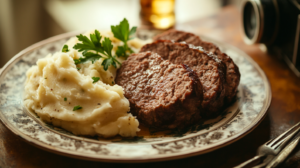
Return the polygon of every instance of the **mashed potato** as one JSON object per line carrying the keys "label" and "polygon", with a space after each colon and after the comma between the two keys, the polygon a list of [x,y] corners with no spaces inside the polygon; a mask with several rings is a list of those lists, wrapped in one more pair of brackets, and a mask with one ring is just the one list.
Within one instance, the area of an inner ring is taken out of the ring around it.
{"label": "mashed potato", "polygon": [[[129,102],[124,96],[123,88],[113,84],[117,69],[112,66],[109,67],[108,71],[104,71],[101,65],[102,59],[98,60],[93,64],[90,62],[79,65],[81,69],[79,71],[74,63],[74,59],[78,59],[82,54],[70,48],[77,42],[74,37],[67,42],[69,46],[70,51],[66,53],[60,52],[56,53],[52,56],[51,54],[44,58],[37,61],[37,65],[30,68],[27,72],[27,78],[25,86],[25,99],[24,104],[29,110],[34,112],[44,121],[65,129],[77,135],[88,135],[92,136],[97,135],[105,137],[111,137],[118,134],[124,137],[131,137],[136,136],[136,132],[139,131],[139,121],[129,113]],[[100,32],[102,36],[106,36],[112,39],[115,48],[114,53],[117,45],[122,45],[121,42],[114,38],[110,32],[104,33]],[[138,42],[130,41],[131,47],[136,51],[143,45]],[[100,80],[94,83],[92,77],[100,77]],[[74,106],[83,107],[80,109],[73,111]]]}

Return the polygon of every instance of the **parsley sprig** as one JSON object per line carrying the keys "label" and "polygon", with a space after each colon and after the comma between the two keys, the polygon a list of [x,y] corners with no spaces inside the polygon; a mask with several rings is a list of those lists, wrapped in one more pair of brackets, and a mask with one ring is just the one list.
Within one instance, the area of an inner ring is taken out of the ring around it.
{"label": "parsley sprig", "polygon": [[90,38],[81,34],[77,36],[76,36],[81,43],[77,43],[73,48],[77,50],[82,53],[83,57],[81,57],[78,59],[74,59],[74,61],[76,65],[90,61],[93,63],[103,57],[103,61],[101,65],[102,65],[105,71],[107,70],[109,66],[113,65],[116,69],[117,68],[117,64],[121,65],[121,63],[116,59],[116,55],[118,57],[123,57],[127,58],[133,51],[128,45],[127,42],[133,38],[132,36],[135,32],[136,31],[136,27],[132,27],[130,30],[128,21],[124,18],[120,23],[120,24],[115,26],[111,26],[111,29],[114,35],[114,37],[122,41],[125,44],[122,46],[118,46],[116,53],[113,57],[112,52],[113,46],[111,41],[110,39],[106,37],[101,41],[102,37],[97,29],[94,33],[90,34]]}
{"label": "parsley sprig", "polygon": [[111,52],[113,47],[112,43],[110,39],[106,37],[101,42],[102,36],[101,36],[99,31],[95,29],[95,33],[90,34],[90,39],[87,37],[81,34],[77,36],[78,40],[82,42],[83,43],[77,43],[73,48],[79,50],[77,51],[82,52],[83,57],[82,57],[78,59],[74,59],[75,65],[90,61],[93,63],[97,60],[101,58],[104,58],[102,65],[105,71],[106,70],[107,70],[110,65],[113,65],[116,69],[117,67],[116,63],[121,64],[116,58],[115,56],[112,56]]}
{"label": "parsley sprig", "polygon": [[135,37],[132,36],[135,34],[136,30],[137,27],[132,27],[130,30],[129,25],[129,24],[126,18],[124,18],[123,21],[121,21],[119,25],[113,26],[111,26],[111,30],[114,35],[114,37],[122,41],[125,44],[122,46],[118,46],[118,48],[116,52],[116,55],[119,57],[123,57],[127,58],[132,52],[133,54],[133,50],[129,47],[128,46],[127,42]]}

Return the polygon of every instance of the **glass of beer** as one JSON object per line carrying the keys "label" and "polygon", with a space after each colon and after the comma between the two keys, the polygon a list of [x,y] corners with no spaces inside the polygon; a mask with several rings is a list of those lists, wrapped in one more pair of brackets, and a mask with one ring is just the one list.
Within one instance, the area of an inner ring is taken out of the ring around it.
{"label": "glass of beer", "polygon": [[140,0],[140,4],[141,8],[140,14],[142,25],[152,27],[156,29],[160,29],[163,30],[171,28],[175,25],[175,14],[174,10],[175,4],[175,0]]}

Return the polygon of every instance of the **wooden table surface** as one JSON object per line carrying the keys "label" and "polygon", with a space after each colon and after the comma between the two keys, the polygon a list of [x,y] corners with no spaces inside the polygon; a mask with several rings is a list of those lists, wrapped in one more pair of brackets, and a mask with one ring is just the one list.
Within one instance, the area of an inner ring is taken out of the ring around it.
{"label": "wooden table surface", "polygon": [[[232,6],[229,6],[222,9],[219,14],[209,17],[178,25],[178,28],[192,29],[194,32],[205,35],[233,45],[244,51],[256,61],[266,74],[270,82],[272,90],[272,102],[265,118],[253,131],[241,139],[225,147],[209,153],[201,155],[178,160],[152,163],[125,164],[94,162],[69,158],[44,151],[28,144],[15,135],[0,122],[0,168],[13,167],[55,167],[59,168],[74,167],[150,167],[219,167],[233,167],[254,156],[258,147],[271,138],[275,137],[289,128],[300,120],[300,78],[296,77],[293,73],[283,61],[263,51],[261,45],[255,45],[249,46],[244,43],[242,39],[242,34],[240,13],[238,9]],[[300,147],[291,156],[282,167],[300,167]]]}

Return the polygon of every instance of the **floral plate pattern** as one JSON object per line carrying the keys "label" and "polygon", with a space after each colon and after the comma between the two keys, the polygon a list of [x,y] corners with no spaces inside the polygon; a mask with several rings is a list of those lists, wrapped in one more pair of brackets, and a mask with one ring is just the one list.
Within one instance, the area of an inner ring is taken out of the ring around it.
{"label": "floral plate pattern", "polygon": [[220,148],[240,139],[254,129],[264,117],[271,101],[271,92],[269,83],[264,73],[254,61],[246,54],[232,46],[207,39],[220,47],[222,51],[230,55],[235,62],[239,67],[241,75],[241,79],[236,102],[229,106],[219,117],[207,121],[198,126],[183,133],[179,136],[176,134],[165,136],[149,136],[139,137],[132,139],[109,139],[107,140],[76,136],[63,130],[41,122],[38,117],[26,110],[23,106],[23,99],[24,85],[26,78],[26,72],[31,66],[35,65],[38,59],[44,57],[50,53],[54,53],[61,50],[63,44],[71,37],[79,33],[68,33],[50,38],[35,44],[22,51],[10,60],[0,71],[0,118],[6,127],[11,130],[14,134],[18,135],[31,144],[51,152],[71,157],[96,161],[117,162],[146,162],[168,160],[180,158],[206,153]]}

